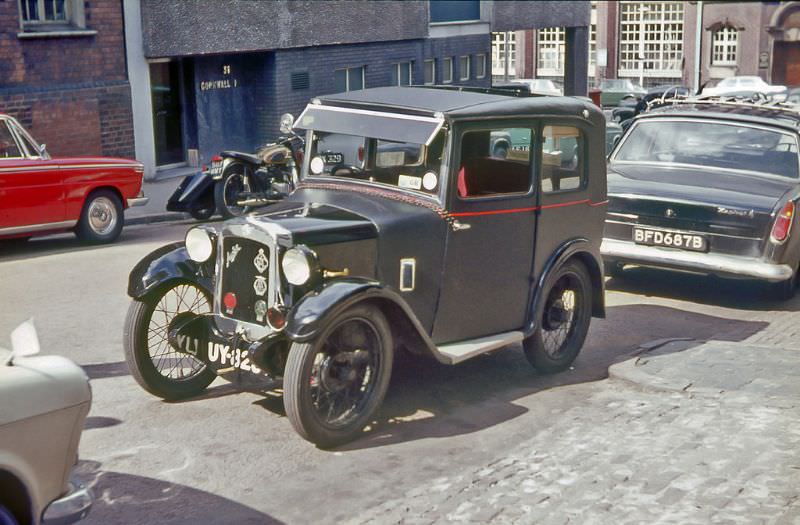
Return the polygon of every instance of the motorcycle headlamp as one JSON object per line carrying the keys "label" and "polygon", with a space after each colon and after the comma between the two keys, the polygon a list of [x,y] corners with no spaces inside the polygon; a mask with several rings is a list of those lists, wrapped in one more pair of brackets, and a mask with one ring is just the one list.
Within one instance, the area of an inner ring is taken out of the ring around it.
{"label": "motorcycle headlamp", "polygon": [[313,251],[304,246],[297,246],[286,251],[283,256],[281,265],[284,276],[289,283],[293,285],[298,286],[308,283],[319,270],[319,265],[316,256]]}
{"label": "motorcycle headlamp", "polygon": [[185,242],[185,246],[188,254],[191,259],[196,262],[203,262],[209,259],[213,253],[213,240],[207,229],[195,227],[189,230],[186,235]]}

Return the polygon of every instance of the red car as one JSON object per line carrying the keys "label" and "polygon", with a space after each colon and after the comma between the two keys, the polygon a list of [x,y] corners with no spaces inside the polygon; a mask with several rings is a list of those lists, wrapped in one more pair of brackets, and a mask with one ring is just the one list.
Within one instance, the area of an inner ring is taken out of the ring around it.
{"label": "red car", "polygon": [[123,212],[127,207],[147,204],[142,191],[143,165],[135,160],[99,157],[51,158],[43,145],[39,145],[15,119],[7,115],[0,114],[0,239],[22,238],[73,230],[81,240],[96,243],[113,242],[119,235],[124,223]]}

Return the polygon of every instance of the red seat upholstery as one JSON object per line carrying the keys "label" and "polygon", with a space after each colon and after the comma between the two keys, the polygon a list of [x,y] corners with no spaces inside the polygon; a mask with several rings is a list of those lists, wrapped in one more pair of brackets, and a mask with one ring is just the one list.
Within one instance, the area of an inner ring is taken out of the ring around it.
{"label": "red seat upholstery", "polygon": [[529,164],[525,163],[501,159],[487,158],[478,158],[466,159],[458,174],[458,192],[460,197],[472,197],[484,195],[512,193],[523,193],[528,191],[530,184]]}

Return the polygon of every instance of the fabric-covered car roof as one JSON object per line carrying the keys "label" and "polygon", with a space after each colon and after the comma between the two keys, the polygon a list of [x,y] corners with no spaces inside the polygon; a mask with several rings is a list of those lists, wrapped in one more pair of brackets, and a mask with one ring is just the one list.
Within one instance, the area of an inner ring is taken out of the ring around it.
{"label": "fabric-covered car roof", "polygon": [[590,103],[570,97],[515,96],[512,92],[507,95],[449,88],[445,89],[433,87],[380,87],[317,97],[322,104],[362,107],[403,110],[433,114],[439,112],[451,119],[532,115],[544,114],[567,115],[579,115],[584,108],[603,117],[598,108]]}

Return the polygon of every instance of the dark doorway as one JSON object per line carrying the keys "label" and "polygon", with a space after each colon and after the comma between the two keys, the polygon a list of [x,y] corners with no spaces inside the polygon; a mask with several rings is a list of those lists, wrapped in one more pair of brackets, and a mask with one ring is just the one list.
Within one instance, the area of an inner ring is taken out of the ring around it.
{"label": "dark doorway", "polygon": [[150,74],[154,132],[155,137],[156,165],[163,166],[181,163],[185,161],[184,154],[183,137],[180,70],[180,63],[176,61],[150,63]]}
{"label": "dark doorway", "polygon": [[800,85],[800,42],[780,42],[775,42],[773,61],[773,66],[772,83],[779,84],[790,86],[796,86]]}

